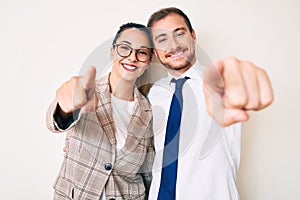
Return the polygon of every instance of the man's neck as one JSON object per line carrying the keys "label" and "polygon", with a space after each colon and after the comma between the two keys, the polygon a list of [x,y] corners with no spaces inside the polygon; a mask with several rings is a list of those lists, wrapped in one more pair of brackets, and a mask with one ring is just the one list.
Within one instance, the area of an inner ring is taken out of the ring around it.
{"label": "man's neck", "polygon": [[175,77],[179,77],[191,68],[196,63],[196,59],[194,58],[192,62],[186,67],[182,69],[178,70],[170,69],[172,68],[167,68],[167,70],[171,75]]}

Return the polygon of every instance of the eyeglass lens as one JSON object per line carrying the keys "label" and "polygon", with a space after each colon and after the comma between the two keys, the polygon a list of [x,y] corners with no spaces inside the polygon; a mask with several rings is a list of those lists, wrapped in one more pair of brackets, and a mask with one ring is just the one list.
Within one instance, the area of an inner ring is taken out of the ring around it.
{"label": "eyeglass lens", "polygon": [[[149,60],[150,60],[151,56],[151,51],[149,49],[145,48],[143,49],[136,49],[136,56],[137,60],[142,61],[140,62],[145,62]],[[130,56],[133,51],[133,48],[128,45],[124,44],[117,44],[117,53],[122,57],[126,57]]]}

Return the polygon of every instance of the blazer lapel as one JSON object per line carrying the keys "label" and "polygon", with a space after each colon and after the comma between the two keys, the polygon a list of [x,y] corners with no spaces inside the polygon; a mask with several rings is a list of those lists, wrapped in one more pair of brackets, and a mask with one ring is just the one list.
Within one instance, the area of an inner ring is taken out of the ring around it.
{"label": "blazer lapel", "polygon": [[111,94],[110,95],[109,80],[109,75],[105,76],[100,79],[99,80],[96,85],[96,92],[98,96],[98,107],[96,111],[96,113],[101,124],[105,134],[109,140],[111,144],[116,144],[115,130],[115,126],[112,115]]}
{"label": "blazer lapel", "polygon": [[[124,147],[119,151],[118,157],[121,156],[121,157],[134,150],[140,142],[140,140],[146,137],[151,137],[149,129],[151,125],[150,122],[152,118],[152,113],[151,106],[147,99],[139,92],[137,87],[135,87],[134,92],[135,102],[133,110],[128,128],[128,133]],[[109,85],[109,76],[105,76],[100,79],[97,83],[96,90],[98,97],[98,107],[96,111],[97,116],[103,128],[105,134],[109,140],[111,144],[116,144],[115,129],[116,131],[114,121],[112,116],[112,112],[111,97]]]}
{"label": "blazer lapel", "polygon": [[151,137],[151,133],[149,130],[150,126],[151,126],[150,122],[152,118],[152,113],[151,106],[147,99],[140,93],[136,87],[135,88],[134,90],[135,102],[132,115],[131,114],[131,119],[128,128],[128,134],[126,140],[126,142],[124,146],[118,154],[118,157],[122,157],[131,152],[135,149],[140,142],[140,140],[145,138],[147,137]]}

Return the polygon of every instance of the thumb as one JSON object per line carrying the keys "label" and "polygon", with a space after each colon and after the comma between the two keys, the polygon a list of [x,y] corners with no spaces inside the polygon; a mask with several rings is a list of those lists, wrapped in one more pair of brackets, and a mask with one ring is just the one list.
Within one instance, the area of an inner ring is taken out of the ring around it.
{"label": "thumb", "polygon": [[223,73],[224,67],[222,61],[218,60],[216,60],[215,62],[214,60],[214,65],[221,76]]}
{"label": "thumb", "polygon": [[231,125],[238,122],[244,122],[248,120],[249,118],[249,116],[247,112],[243,110],[237,109],[225,109],[225,114],[223,122],[219,125],[222,125],[224,127]]}
{"label": "thumb", "polygon": [[216,61],[213,63],[205,66],[204,77],[204,79],[206,83],[208,88],[222,96],[224,92],[224,83],[222,77],[223,69],[223,65],[221,61]]}
{"label": "thumb", "polygon": [[88,101],[92,99],[95,92],[95,86],[96,80],[95,82],[96,74],[96,69],[93,65],[92,67],[90,67],[86,73],[82,78],[82,83],[84,91],[85,90],[87,98]]}

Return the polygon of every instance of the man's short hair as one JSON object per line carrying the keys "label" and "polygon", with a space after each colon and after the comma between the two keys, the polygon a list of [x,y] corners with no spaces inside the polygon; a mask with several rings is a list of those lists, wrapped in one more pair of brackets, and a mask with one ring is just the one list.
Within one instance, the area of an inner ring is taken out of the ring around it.
{"label": "man's short hair", "polygon": [[193,29],[189,19],[185,13],[179,9],[175,7],[167,7],[169,8],[164,8],[159,10],[151,15],[148,21],[147,26],[148,28],[152,27],[154,23],[170,15],[171,14],[177,14],[183,17],[186,24],[191,34],[193,30]]}

